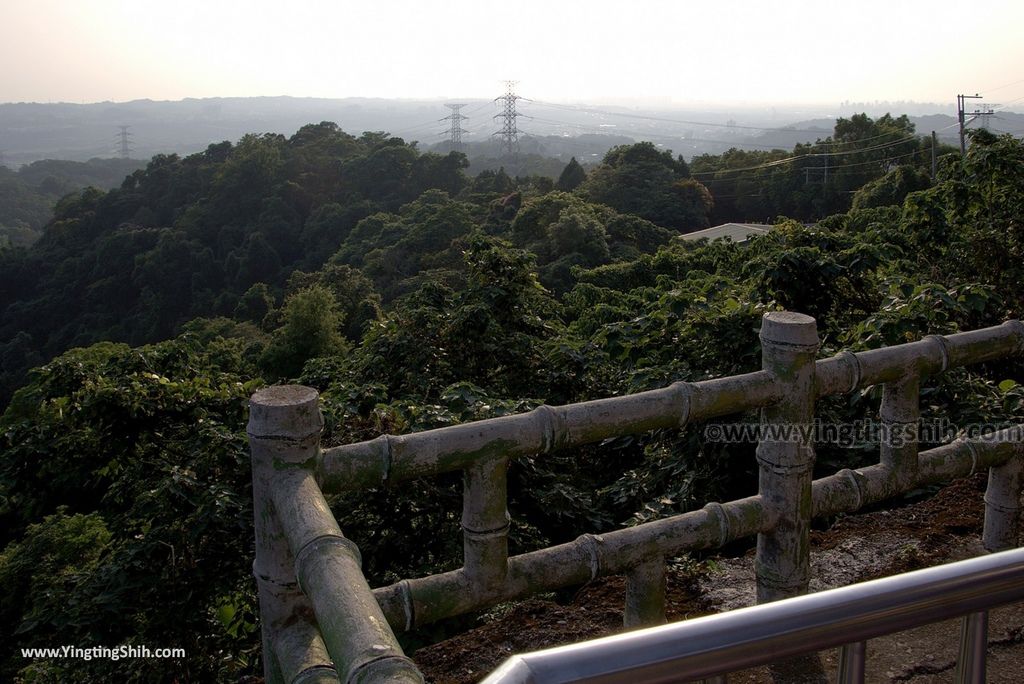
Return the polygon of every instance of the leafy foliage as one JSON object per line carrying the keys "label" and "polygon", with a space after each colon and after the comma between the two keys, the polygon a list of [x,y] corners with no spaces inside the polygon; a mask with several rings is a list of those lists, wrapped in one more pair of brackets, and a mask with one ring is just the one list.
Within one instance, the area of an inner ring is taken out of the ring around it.
{"label": "leafy foliage", "polygon": [[[244,421],[247,397],[254,388],[253,369],[242,362],[241,342],[221,341],[205,350],[188,337],[137,350],[107,343],[69,352],[35,372],[33,381],[21,390],[0,422],[4,457],[0,465],[0,510],[7,547],[0,557],[0,574],[17,586],[33,589],[3,606],[3,679],[29,663],[16,656],[19,647],[46,644],[174,644],[188,649],[188,662],[146,661],[92,662],[83,668],[54,662],[41,667],[61,681],[94,681],[99,678],[133,681],[166,680],[174,670],[183,679],[197,681],[221,678],[244,667],[253,636],[252,593],[247,576],[251,545],[251,506]],[[228,619],[224,607],[237,608]]]}

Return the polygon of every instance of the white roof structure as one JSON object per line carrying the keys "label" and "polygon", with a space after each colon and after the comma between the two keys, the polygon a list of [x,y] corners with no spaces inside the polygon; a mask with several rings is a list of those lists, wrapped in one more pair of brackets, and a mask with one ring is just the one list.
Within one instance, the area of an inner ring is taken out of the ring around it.
{"label": "white roof structure", "polygon": [[765,234],[771,231],[775,226],[767,224],[743,223],[727,223],[682,235],[681,239],[689,241],[704,239],[711,241],[721,238],[728,238],[735,243],[742,243],[754,236]]}

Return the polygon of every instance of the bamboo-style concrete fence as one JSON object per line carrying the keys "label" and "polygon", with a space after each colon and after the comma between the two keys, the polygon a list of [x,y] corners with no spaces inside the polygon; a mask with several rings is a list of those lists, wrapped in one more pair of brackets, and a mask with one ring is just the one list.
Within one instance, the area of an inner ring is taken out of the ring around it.
{"label": "bamboo-style concrete fence", "polygon": [[[527,413],[324,449],[318,444],[322,423],[316,390],[299,386],[270,386],[252,396],[248,429],[252,454],[256,545],[254,572],[258,583],[266,680],[268,684],[324,682],[423,682],[422,676],[397,643],[395,632],[557,588],[584,584],[600,576],[626,574],[625,626],[664,623],[665,560],[689,550],[719,547],[739,538],[757,535],[757,600],[761,603],[806,593],[809,580],[809,528],[812,517],[853,511],[910,490],[989,469],[983,542],[988,550],[1001,550],[1017,544],[1019,502],[1024,470],[1024,425],[918,453],[919,393],[921,379],[955,367],[1010,357],[1024,352],[1024,323],[1011,320],[999,326],[858,353],[845,352],[816,362],[819,343],[815,319],[795,312],[766,313],[760,333],[763,352],[762,371],[694,383],[678,382],[663,389],[558,407],[542,406]],[[759,408],[763,426],[811,425],[816,399],[883,384],[880,414],[883,435],[898,436],[882,443],[878,464],[813,480],[814,448],[809,431],[764,432],[757,448],[759,494],[639,525],[509,557],[506,473],[508,460],[661,428],[670,428]],[[464,473],[464,563],[461,569],[371,589],[363,575],[358,547],[342,534],[323,493],[365,489],[452,471]]]}

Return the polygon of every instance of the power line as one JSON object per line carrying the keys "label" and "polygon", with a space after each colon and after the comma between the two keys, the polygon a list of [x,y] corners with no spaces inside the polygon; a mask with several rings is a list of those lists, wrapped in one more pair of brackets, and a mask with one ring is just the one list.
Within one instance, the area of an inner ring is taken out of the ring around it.
{"label": "power line", "polygon": [[882,164],[900,159],[917,155],[922,155],[926,154],[926,150],[914,150],[914,151],[882,159],[876,160],[829,166],[817,167],[804,167],[805,169],[816,170],[828,169],[832,170],[869,165]]}
{"label": "power line", "polygon": [[[810,153],[812,154],[795,155],[787,158],[753,166],[727,169],[722,169],[717,171],[699,172],[693,174],[693,176],[704,175],[714,175],[722,173],[738,172],[768,168],[800,159],[809,157],[832,156],[838,156],[839,152],[831,155],[819,154]],[[901,144],[904,140],[894,142],[890,145],[883,145],[870,148],[866,148],[861,150],[849,151],[851,153],[868,151],[880,149],[897,144]],[[954,123],[941,128],[936,131],[943,131],[958,125],[955,121]],[[902,156],[908,156],[919,153],[920,149],[915,151]],[[876,163],[874,162],[864,162],[867,163]]]}
{"label": "power line", "polygon": [[[813,133],[820,134],[827,131],[823,129],[803,129],[785,126],[781,127],[762,127],[724,123],[704,122],[611,111],[593,107],[564,105],[534,100],[524,97],[523,100],[539,105],[563,110],[612,116],[634,119],[724,128],[763,131],[783,133]],[[828,139],[822,141],[806,144],[812,147],[829,147],[861,144],[868,141],[890,137],[896,132],[887,132],[865,138],[847,141]],[[765,145],[757,143],[710,140],[694,138],[686,138],[690,140],[726,144],[742,147],[760,147],[768,149],[777,149],[779,145]],[[909,135],[904,139],[909,139],[917,136]]]}
{"label": "power line", "polygon": [[[801,155],[779,160],[760,165],[733,169],[723,169],[718,171],[698,172],[691,174],[695,179],[706,185],[710,183],[737,181],[742,179],[736,178],[727,178],[717,177],[717,174],[723,173],[760,170],[766,168],[770,168],[798,160],[818,155]],[[811,166],[801,167],[805,170],[826,170],[833,171],[860,166],[881,164],[921,154],[926,154],[924,150],[919,149],[913,151],[880,159],[844,164],[821,166]],[[715,177],[704,179],[698,178],[698,176],[714,175]]]}
{"label": "power line", "polygon": [[764,127],[696,121],[618,112],[592,107],[564,105],[535,100],[527,98],[521,98],[526,101],[539,105],[565,110],[614,116],[670,123],[750,130],[782,132],[794,132],[821,133],[825,129],[801,129],[789,127]]}
{"label": "power line", "polygon": [[752,147],[766,149],[781,149],[776,145],[765,145],[761,144],[688,137],[682,138],[676,136],[645,133],[638,134],[621,132],[616,129],[608,129],[598,126],[553,120],[540,117],[529,117],[536,122],[580,129],[608,135],[614,133],[628,137],[633,137],[637,136],[669,140],[681,142],[701,142],[743,147]]}
{"label": "power line", "polygon": [[[907,138],[887,144],[875,146],[858,150],[851,150],[832,153],[812,153],[796,155],[766,163],[748,167],[722,169],[718,171],[700,172],[694,173],[693,176],[708,175],[716,176],[721,173],[728,173],[764,169],[802,159],[825,158],[880,150],[907,142]],[[920,150],[915,150],[912,154],[917,154]],[[874,161],[867,163],[877,163]]]}
{"label": "power line", "polygon": [[[427,128],[436,127],[438,122],[448,120],[448,117],[437,119],[433,119],[403,128],[390,131],[388,135],[397,136]],[[493,101],[486,101],[473,108],[466,111],[466,118],[486,107],[493,105]],[[449,133],[446,130],[445,134]]]}
{"label": "power line", "polygon": [[445,119],[433,119],[429,121],[404,128],[391,131],[388,134],[392,136],[398,136],[407,133],[430,127],[435,127],[439,121],[443,121]]}
{"label": "power line", "polygon": [[[870,152],[885,149],[913,141],[919,141],[922,137],[915,135],[907,135],[895,140],[890,140],[886,143],[850,150],[831,151],[829,148],[835,143],[827,141],[818,144],[827,147],[825,152],[796,155],[792,158],[813,157],[823,158],[827,161],[831,157]],[[701,142],[728,145],[735,147],[758,147],[770,150],[781,149],[776,146],[772,146],[698,138],[679,138],[672,136],[664,136],[644,134],[648,137],[667,139],[684,143],[695,142]],[[587,125],[564,122],[559,122],[542,118],[536,118],[537,121],[567,126],[587,130],[593,130],[608,133],[605,129]],[[886,137],[891,137],[894,133],[886,133],[855,141],[846,141],[846,145]]]}
{"label": "power line", "polygon": [[1024,100],[1024,96],[1021,96],[1002,104],[994,105],[993,111],[998,111],[1003,109],[1009,105],[1013,104],[1022,100]]}
{"label": "power line", "polygon": [[1024,83],[1024,79],[1020,79],[1013,82],[1009,83],[993,88],[986,89],[985,92],[992,92],[1023,83]]}

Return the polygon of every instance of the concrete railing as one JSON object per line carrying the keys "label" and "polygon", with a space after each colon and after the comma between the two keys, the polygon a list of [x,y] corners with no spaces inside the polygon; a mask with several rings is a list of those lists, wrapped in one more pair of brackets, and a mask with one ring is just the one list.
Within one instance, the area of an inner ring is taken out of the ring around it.
{"label": "concrete railing", "polygon": [[[819,342],[814,319],[797,313],[775,312],[764,316],[761,332],[763,368],[758,372],[694,383],[678,382],[664,389],[558,407],[541,406],[531,412],[325,449],[318,444],[322,423],[316,390],[298,386],[271,386],[253,395],[248,430],[252,452],[256,543],[255,574],[258,582],[266,682],[423,682],[422,676],[401,650],[394,633],[537,593],[582,584],[601,576],[626,574],[624,623],[630,627],[664,623],[665,560],[689,550],[717,547],[757,534],[756,578],[758,603],[804,594],[809,582],[809,530],[812,517],[849,512],[924,485],[941,482],[989,468],[983,541],[990,551],[1016,546],[1024,448],[1024,428],[1017,427],[976,439],[963,439],[919,454],[916,443],[921,379],[955,367],[1009,357],[1024,352],[1024,325],[1018,321],[971,332],[929,337],[908,344],[815,360]],[[568,448],[618,436],[691,423],[760,408],[763,426],[806,426],[812,423],[816,399],[882,383],[880,415],[884,434],[900,438],[882,442],[879,464],[811,481],[815,452],[809,431],[764,432],[757,448],[759,494],[600,535],[584,535],[572,542],[509,557],[506,470],[510,458]],[[342,535],[323,493],[364,489],[452,471],[464,472],[464,563],[461,569],[371,589],[363,575],[358,547]]]}

